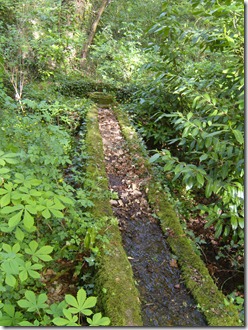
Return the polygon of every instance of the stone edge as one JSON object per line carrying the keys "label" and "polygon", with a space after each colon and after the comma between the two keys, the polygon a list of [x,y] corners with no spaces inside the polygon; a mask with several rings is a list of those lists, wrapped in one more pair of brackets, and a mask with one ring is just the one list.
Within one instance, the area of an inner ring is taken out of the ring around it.
{"label": "stone edge", "polygon": [[101,241],[97,244],[101,252],[97,259],[97,268],[95,278],[95,283],[96,293],[98,297],[98,306],[103,311],[104,315],[109,317],[111,321],[110,326],[142,326],[141,310],[138,290],[137,290],[133,276],[132,268],[123,247],[117,220],[114,217],[110,203],[105,191],[109,191],[108,183],[108,179],[105,168],[102,140],[98,124],[98,110],[96,106],[92,106],[87,115],[86,123],[87,127],[87,132],[85,141],[89,158],[87,161],[86,177],[93,179],[98,187],[98,196],[94,201],[94,206],[90,211],[97,220],[103,217],[107,220],[102,230],[107,233],[109,241],[105,245],[103,250]]}
{"label": "stone edge", "polygon": [[150,179],[145,188],[147,192],[148,201],[153,208],[160,220],[161,226],[164,233],[168,235],[168,228],[171,233],[167,239],[173,253],[177,256],[179,264],[185,284],[192,294],[201,311],[204,315],[209,326],[240,326],[238,311],[231,302],[227,307],[224,302],[225,296],[217,287],[208,271],[207,267],[198,255],[194,251],[194,242],[187,237],[184,233],[178,217],[173,207],[169,202],[165,192],[163,190],[161,185],[156,179],[151,165],[148,161],[148,155],[142,142],[130,121],[126,113],[118,107],[114,107],[113,109],[121,128],[122,133],[128,144],[131,153],[135,154],[135,160],[139,154],[139,166],[142,162],[146,167],[150,175]]}

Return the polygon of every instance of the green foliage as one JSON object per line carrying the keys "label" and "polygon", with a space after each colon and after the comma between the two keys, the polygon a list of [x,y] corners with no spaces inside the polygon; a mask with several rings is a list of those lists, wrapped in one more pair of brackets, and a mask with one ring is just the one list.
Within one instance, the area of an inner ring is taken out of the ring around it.
{"label": "green foliage", "polygon": [[[77,297],[76,298],[71,295],[65,295],[65,301],[69,307],[63,309],[63,317],[55,317],[52,322],[58,326],[81,326],[79,321],[84,315],[88,316],[93,314],[92,309],[96,304],[97,298],[92,296],[87,298],[86,293],[84,289],[80,289],[77,293]],[[102,325],[109,325],[110,321],[108,317],[102,317],[100,312],[93,315],[93,319],[87,318],[87,322],[91,325],[95,326]]]}
{"label": "green foliage", "polygon": [[[117,101],[134,103],[129,106],[130,113],[135,120],[141,134],[152,144],[160,148],[150,160],[162,166],[165,174],[173,178],[173,184],[180,180],[189,193],[195,192],[204,195],[209,203],[200,206],[200,212],[209,216],[208,226],[215,226],[215,237],[224,238],[231,249],[234,245],[238,250],[243,243],[244,213],[243,209],[244,143],[243,106],[244,85],[243,68],[243,7],[239,2],[226,0],[220,3],[211,0],[160,1],[124,1],[112,2],[105,12],[91,49],[87,69],[78,71],[82,46],[94,17],[94,11],[100,2],[84,1],[82,6],[79,2],[43,0],[38,4],[31,1],[0,1],[1,24],[0,69],[0,138],[1,142],[0,159],[0,221],[1,225],[0,264],[1,273],[0,282],[1,301],[0,306],[0,324],[4,326],[49,326],[54,325],[79,326],[88,322],[90,326],[109,325],[109,320],[100,313],[92,314],[97,298],[87,297],[83,288],[78,291],[77,298],[67,294],[64,301],[49,306],[46,292],[39,281],[45,268],[55,266],[57,258],[74,260],[79,252],[90,267],[95,265],[95,257],[100,253],[96,245],[97,240],[101,240],[103,248],[107,237],[99,233],[109,219],[93,217],[89,210],[101,188],[84,175],[84,163],[88,156],[85,152],[84,137],[85,116],[91,104],[89,94],[93,92],[106,92],[116,97]],[[93,71],[96,79],[84,76]],[[156,23],[154,17],[160,13]]]}
{"label": "green foliage", "polygon": [[216,238],[222,237],[227,240],[231,238],[239,242],[241,249],[243,244],[244,212],[243,180],[244,174],[244,126],[243,107],[244,79],[243,56],[243,5],[235,0],[231,4],[227,1],[221,5],[214,1],[189,1],[170,3],[164,1],[163,10],[157,22],[151,29],[151,33],[160,36],[149,49],[160,52],[160,58],[155,59],[144,68],[153,74],[147,85],[147,89],[137,94],[139,102],[138,108],[134,116],[141,127],[141,133],[162,149],[151,157],[151,162],[159,162],[166,173],[172,174],[173,181],[178,180],[189,190],[193,188],[195,192],[204,193],[206,198],[210,201],[207,205],[200,205],[201,212],[207,214],[209,220],[206,226],[214,225]]}
{"label": "green foliage", "polygon": [[[102,326],[110,324],[110,319],[107,317],[102,317],[102,313],[93,313],[92,309],[96,304],[97,298],[93,296],[87,297],[84,288],[77,291],[77,298],[71,295],[66,295],[64,300],[59,303],[55,303],[49,306],[47,303],[48,298],[45,293],[36,294],[30,290],[25,290],[24,298],[17,301],[18,306],[26,311],[25,316],[29,319],[35,319],[31,322],[24,319],[24,314],[18,310],[16,313],[14,305],[6,304],[0,307],[2,310],[0,317],[0,324],[4,326],[50,326],[53,324],[57,326],[82,326],[85,322],[87,320],[90,326]],[[93,315],[93,319],[87,317],[85,320],[85,316]]]}
{"label": "green foliage", "polygon": [[49,306],[45,303],[47,300],[47,295],[43,293],[36,296],[34,292],[29,290],[26,290],[25,293],[25,298],[27,299],[21,299],[17,301],[18,305],[22,308],[27,309],[28,312],[36,312],[36,313],[43,309],[47,308]]}
{"label": "green foliage", "polygon": [[90,57],[93,63],[97,77],[101,77],[104,82],[110,83],[118,87],[125,84],[139,81],[138,69],[149,59],[149,53],[148,55],[141,49],[141,39],[142,31],[140,30],[133,31],[134,27],[130,30],[130,25],[125,26],[120,30],[122,37],[118,39],[114,38],[113,33],[109,25],[104,28],[96,35],[94,43],[91,48]]}
{"label": "green foliage", "polygon": [[87,317],[87,322],[88,322],[90,326],[106,326],[110,324],[110,321],[108,317],[102,317],[102,315],[100,311],[99,313],[97,313],[93,315],[92,319],[88,318]]}
{"label": "green foliage", "polygon": [[232,293],[228,295],[226,299],[224,300],[224,304],[227,306],[231,304],[229,303],[233,303],[234,305],[237,309],[239,313],[240,317],[241,324],[244,325],[245,320],[244,315],[244,307],[245,301],[243,297],[241,296],[236,292],[232,292]]}
{"label": "green foliage", "polygon": [[[9,116],[10,109],[5,102],[0,131],[2,146],[0,153],[0,217],[1,227],[0,264],[1,273],[0,282],[2,315],[0,312],[0,325],[44,326],[53,324],[50,316],[59,317],[64,315],[61,307],[61,314],[54,306],[50,308],[47,303],[47,293],[40,292],[39,283],[44,268],[49,263],[56,265],[56,260],[60,258],[76,259],[76,253],[88,253],[88,247],[84,247],[83,240],[87,230],[93,220],[91,214],[85,209],[93,204],[90,199],[90,192],[82,189],[75,189],[68,184],[63,168],[74,165],[70,159],[73,148],[73,135],[83,120],[90,103],[84,99],[66,100],[62,97],[58,97],[55,103],[50,96],[45,102],[27,98],[23,99],[26,115]],[[80,166],[80,170],[75,169],[75,179],[83,185],[85,178]],[[98,238],[97,234],[100,227],[94,218],[95,243]],[[77,153],[77,162],[82,162],[85,155],[82,147],[81,153]],[[21,308],[26,309],[25,313],[19,312]],[[81,319],[77,319],[77,324],[80,325]]]}
{"label": "green foliage", "polygon": [[68,78],[64,79],[60,79],[60,85],[58,86],[58,90],[64,95],[68,96],[87,97],[89,96],[89,93],[94,92],[112,92],[116,90],[116,86],[114,84],[102,82],[100,81],[96,81],[89,78],[83,78],[79,77],[75,76],[77,77],[71,77],[69,80]]}

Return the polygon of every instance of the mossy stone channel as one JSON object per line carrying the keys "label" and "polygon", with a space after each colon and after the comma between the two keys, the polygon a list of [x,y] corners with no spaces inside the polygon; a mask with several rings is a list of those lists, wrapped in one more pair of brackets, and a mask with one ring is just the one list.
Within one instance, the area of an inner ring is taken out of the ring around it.
{"label": "mossy stone channel", "polygon": [[[193,296],[196,303],[201,306],[201,310],[205,317],[206,323],[210,326],[239,326],[238,314],[235,308],[231,303],[228,307],[224,305],[224,295],[218,290],[200,257],[195,254],[191,242],[185,236],[182,230],[179,220],[163,192],[159,183],[154,179],[151,167],[148,163],[145,152],[135,131],[132,127],[126,115],[116,107],[114,107],[115,114],[120,124],[121,129],[129,148],[129,152],[139,153],[140,157],[144,157],[144,163],[151,176],[151,180],[147,184],[146,189],[150,205],[154,208],[165,235],[170,227],[173,234],[161,243],[168,245],[178,261],[181,271],[183,280],[187,288]],[[96,285],[101,304],[101,308],[111,320],[111,326],[139,326],[144,325],[147,321],[141,318],[141,314],[140,293],[137,289],[134,277],[135,267],[132,268],[126,253],[123,248],[123,243],[117,223],[111,222],[107,224],[110,240],[107,253],[103,253],[99,259],[99,266],[96,278]],[[105,167],[102,141],[98,126],[97,117],[97,110],[94,106],[88,115],[88,126],[87,143],[90,156],[88,164],[88,171],[103,190],[108,189],[109,184]],[[108,199],[99,197],[95,203],[95,207],[96,217],[103,215],[113,219],[113,212]],[[165,318],[163,326],[173,326],[180,325],[176,320],[174,324]],[[153,259],[157,258],[158,264],[162,262],[155,254]],[[179,309],[177,313],[185,313],[185,311]],[[204,323],[199,323],[194,326],[202,326]],[[171,303],[163,301],[167,305]],[[143,289],[138,286],[139,290]]]}
{"label": "mossy stone channel", "polygon": [[[119,126],[117,121],[111,110],[106,109],[99,109],[99,124],[103,142],[106,166],[106,170],[109,178],[109,183],[110,189],[118,195],[118,201],[111,200],[114,215],[117,217],[122,237],[122,242],[131,264],[138,289],[140,294],[142,319],[144,326],[205,326],[206,322],[202,314],[198,311],[194,300],[181,281],[180,274],[176,261],[173,257],[169,247],[165,239],[158,220],[154,216],[153,211],[149,206],[146,195],[143,188],[144,183],[149,177],[145,167],[140,157],[136,152],[134,155],[130,154],[124,138],[121,134]],[[140,164],[135,166],[136,160]]]}

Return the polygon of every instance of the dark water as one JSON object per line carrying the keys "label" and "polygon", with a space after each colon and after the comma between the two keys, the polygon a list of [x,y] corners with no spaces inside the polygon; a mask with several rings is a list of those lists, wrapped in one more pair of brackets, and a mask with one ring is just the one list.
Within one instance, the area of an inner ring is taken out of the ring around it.
{"label": "dark water", "polygon": [[126,231],[122,233],[124,247],[129,257],[135,258],[130,260],[141,297],[142,303],[143,322],[145,326],[205,326],[206,323],[201,313],[196,309],[195,302],[184,286],[180,277],[180,273],[178,268],[169,266],[172,259],[170,250],[166,243],[159,225],[156,223],[152,223],[147,219],[139,219],[139,221],[135,220],[127,221]]}

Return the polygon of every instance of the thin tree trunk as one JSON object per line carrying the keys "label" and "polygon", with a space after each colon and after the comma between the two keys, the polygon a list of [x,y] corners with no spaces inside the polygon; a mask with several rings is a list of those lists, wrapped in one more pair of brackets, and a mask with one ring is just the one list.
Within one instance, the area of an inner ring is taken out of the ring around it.
{"label": "thin tree trunk", "polygon": [[90,45],[91,45],[95,35],[96,31],[98,25],[102,15],[105,9],[110,2],[112,0],[103,0],[103,1],[98,11],[97,16],[95,20],[92,25],[88,39],[85,44],[82,51],[81,60],[81,66],[84,66],[88,53]]}

